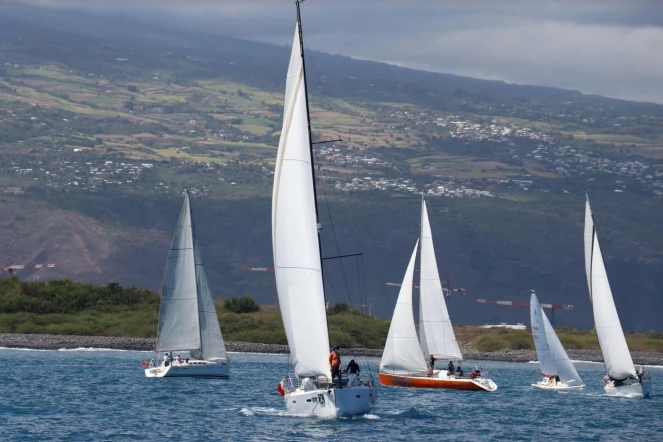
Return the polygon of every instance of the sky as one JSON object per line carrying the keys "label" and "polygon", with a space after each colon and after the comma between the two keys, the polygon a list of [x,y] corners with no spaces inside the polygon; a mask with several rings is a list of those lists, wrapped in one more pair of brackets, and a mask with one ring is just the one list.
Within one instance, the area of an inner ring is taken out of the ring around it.
{"label": "sky", "polygon": [[[515,83],[551,86],[625,99],[663,103],[663,0],[398,0],[306,0],[302,5],[303,27],[308,48],[357,58],[384,62],[412,68]],[[178,27],[194,27],[203,31],[263,42],[281,44],[291,44],[296,10],[292,0],[93,0],[23,0],[42,7],[81,8],[98,14],[121,13]]]}

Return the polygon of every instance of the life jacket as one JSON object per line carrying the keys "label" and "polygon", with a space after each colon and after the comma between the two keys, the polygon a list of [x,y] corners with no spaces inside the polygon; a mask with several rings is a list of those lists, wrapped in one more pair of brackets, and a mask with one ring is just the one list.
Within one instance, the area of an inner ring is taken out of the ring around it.
{"label": "life jacket", "polygon": [[340,356],[336,351],[332,351],[329,356],[329,361],[331,365],[339,365],[341,364],[341,360]]}

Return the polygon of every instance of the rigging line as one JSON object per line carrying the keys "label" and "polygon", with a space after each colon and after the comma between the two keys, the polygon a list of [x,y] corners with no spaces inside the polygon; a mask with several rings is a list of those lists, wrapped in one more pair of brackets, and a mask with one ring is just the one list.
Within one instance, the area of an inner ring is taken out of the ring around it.
{"label": "rigging line", "polygon": [[304,44],[308,53],[308,56],[315,73],[318,83],[318,85],[322,92],[321,95],[327,106],[332,113],[331,116],[332,123],[332,127],[338,127],[336,120],[334,117],[332,104],[325,92],[322,80],[317,70],[312,53],[306,41]]}

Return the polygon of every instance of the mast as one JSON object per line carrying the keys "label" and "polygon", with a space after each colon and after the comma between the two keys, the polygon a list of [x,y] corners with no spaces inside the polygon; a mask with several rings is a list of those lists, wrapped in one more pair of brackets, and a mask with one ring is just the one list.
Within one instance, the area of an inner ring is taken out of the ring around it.
{"label": "mast", "polygon": [[320,235],[321,226],[319,216],[315,171],[315,166],[313,144],[312,140],[309,105],[307,84],[306,75],[304,50],[303,33],[301,20],[300,5],[304,0],[296,0],[297,19],[300,50],[302,65],[303,82],[305,98],[308,136],[309,146],[311,158],[311,169],[315,208],[316,216],[316,220],[320,261],[320,268],[322,277],[323,293],[324,295],[324,272],[322,258],[322,251]]}

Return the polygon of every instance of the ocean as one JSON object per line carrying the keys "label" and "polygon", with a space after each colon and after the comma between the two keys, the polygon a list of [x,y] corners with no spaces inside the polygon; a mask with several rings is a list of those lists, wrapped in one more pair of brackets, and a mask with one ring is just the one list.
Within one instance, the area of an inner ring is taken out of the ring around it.
{"label": "ocean", "polygon": [[[306,440],[385,441],[453,440],[458,441],[510,440],[649,441],[661,440],[663,429],[663,368],[649,368],[652,378],[652,396],[648,399],[625,399],[604,397],[601,382],[604,372],[603,364],[579,363],[575,365],[588,388],[584,391],[567,393],[536,391],[529,385],[539,379],[538,364],[483,361],[468,361],[462,365],[467,373],[477,363],[499,386],[495,393],[378,387],[378,403],[372,414],[352,419],[325,420],[287,416],[282,398],[277,395],[276,385],[284,376],[289,365],[287,355],[231,353],[231,379],[149,379],[144,376],[140,361],[151,359],[153,353],[109,350],[26,350],[0,349],[1,370],[0,385],[0,440],[5,441],[162,441],[185,440],[216,441],[302,441]],[[378,366],[379,359],[358,357],[363,373]],[[350,360],[344,355],[344,366]]]}

